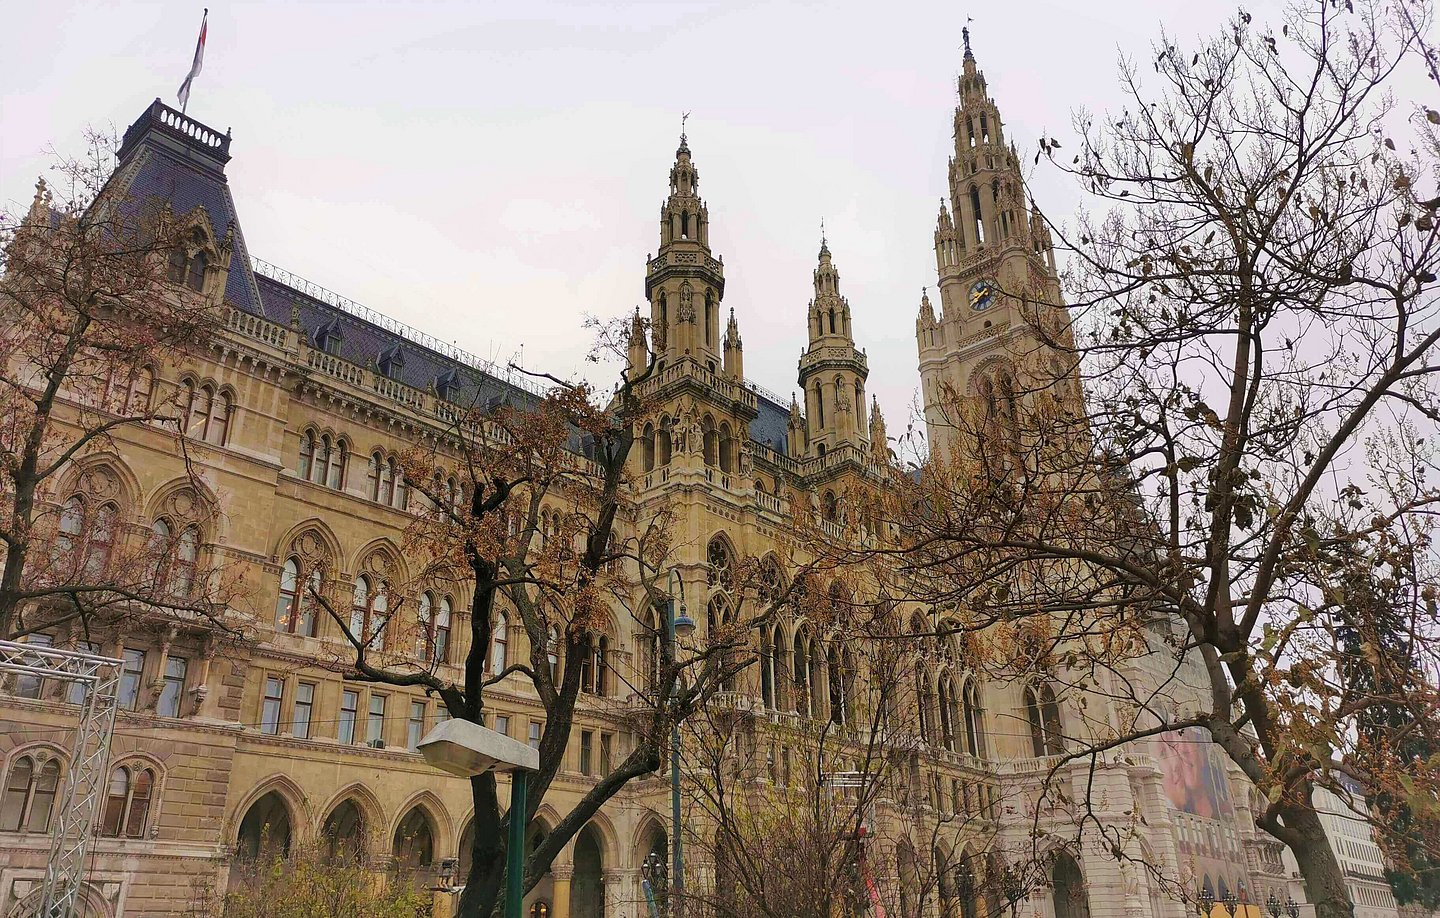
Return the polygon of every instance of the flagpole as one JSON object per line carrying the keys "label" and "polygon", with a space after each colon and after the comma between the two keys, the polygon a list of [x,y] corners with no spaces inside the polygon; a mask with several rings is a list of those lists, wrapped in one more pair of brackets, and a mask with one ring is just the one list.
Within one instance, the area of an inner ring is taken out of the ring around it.
{"label": "flagpole", "polygon": [[187,112],[191,86],[195,77],[199,74],[203,64],[203,57],[207,31],[208,19],[208,8],[204,8],[202,16],[202,23],[191,68],[177,94],[181,107],[182,115]]}

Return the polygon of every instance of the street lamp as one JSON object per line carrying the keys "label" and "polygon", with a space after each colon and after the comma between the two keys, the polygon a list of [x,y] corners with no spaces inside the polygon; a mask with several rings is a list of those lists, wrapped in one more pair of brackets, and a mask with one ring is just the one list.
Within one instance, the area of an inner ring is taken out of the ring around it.
{"label": "street lamp", "polygon": [[1285,907],[1288,918],[1298,918],[1300,909],[1298,904],[1292,896],[1288,896]]}
{"label": "street lamp", "polygon": [[[678,668],[672,687],[671,783],[672,799],[672,881],[670,895],[667,899],[671,916],[679,917],[684,909],[681,903],[684,888],[683,867],[683,851],[681,823],[680,760],[680,723],[674,707],[674,690],[679,684]],[[689,617],[684,598],[684,584],[677,571],[673,567],[670,572],[666,620],[668,647],[672,664],[678,659],[678,637],[689,637],[695,630],[695,621]]]}
{"label": "street lamp", "polygon": [[1215,902],[1215,897],[1207,885],[1201,889],[1197,896],[1197,907],[1199,918],[1209,918]]}
{"label": "street lamp", "polygon": [[1228,891],[1221,901],[1231,918],[1235,918],[1238,901],[1233,891]]}
{"label": "street lamp", "polygon": [[1281,903],[1272,889],[1266,901],[1266,908],[1271,918],[1280,918],[1281,908]]}
{"label": "street lamp", "polygon": [[493,770],[510,773],[511,796],[507,858],[505,918],[522,918],[524,844],[525,840],[527,772],[539,771],[539,752],[528,745],[468,720],[453,717],[436,725],[417,746],[429,765],[455,776],[469,778]]}
{"label": "street lamp", "polygon": [[656,889],[664,890],[666,878],[666,866],[664,856],[659,852],[653,851],[646,856],[641,866],[644,890],[651,918],[659,918],[659,914],[656,899]]}

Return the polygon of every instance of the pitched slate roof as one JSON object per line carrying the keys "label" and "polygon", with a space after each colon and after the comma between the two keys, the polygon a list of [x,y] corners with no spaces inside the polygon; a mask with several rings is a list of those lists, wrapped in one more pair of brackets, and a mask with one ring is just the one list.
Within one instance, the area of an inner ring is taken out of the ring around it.
{"label": "pitched slate roof", "polygon": [[[225,172],[231,138],[156,100],[125,132],[111,184],[126,200],[144,206],[167,204],[178,217],[202,207],[218,240],[230,234],[233,248],[224,299],[228,305],[286,326],[296,317],[310,345],[321,346],[323,337],[339,334],[329,351],[358,365],[376,366],[383,355],[402,358],[392,363],[392,379],[421,390],[451,385],[447,400],[460,405],[505,403],[525,407],[539,403],[540,386],[255,258],[249,253]],[[784,454],[789,407],[757,390],[758,415],[750,425],[751,437]],[[577,433],[574,446],[583,452]]]}

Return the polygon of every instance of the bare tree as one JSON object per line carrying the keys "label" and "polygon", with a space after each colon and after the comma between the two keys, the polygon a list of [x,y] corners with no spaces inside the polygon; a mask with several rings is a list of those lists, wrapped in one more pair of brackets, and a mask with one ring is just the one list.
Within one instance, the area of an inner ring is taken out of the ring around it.
{"label": "bare tree", "polygon": [[[1064,727],[1035,701],[1036,756],[1050,753],[1048,808],[1119,857],[1132,858],[1131,827],[1099,817],[1095,801],[1054,779],[1078,759],[1096,766],[1124,746],[1184,730],[1210,740],[1263,794],[1257,825],[1291,850],[1321,918],[1349,915],[1354,905],[1315,808],[1316,788],[1341,789],[1341,775],[1430,813],[1440,785],[1407,738],[1436,736],[1437,660],[1434,433],[1440,329],[1437,275],[1435,111],[1420,105],[1416,132],[1391,102],[1406,68],[1435,65],[1421,39],[1431,23],[1429,5],[1323,1],[1297,6],[1271,31],[1242,11],[1215,37],[1187,50],[1166,36],[1145,65],[1123,64],[1126,109],[1109,117],[1080,116],[1074,158],[1048,137],[1040,149],[1108,210],[1052,230],[1069,253],[1069,311],[1030,288],[1005,289],[1041,342],[1010,355],[1015,387],[1001,399],[946,392],[956,448],[913,477],[901,474],[865,511],[893,540],[862,550],[830,541],[832,557],[885,563],[906,598],[955,610],[949,632],[970,635],[984,648],[978,659],[998,678],[1044,678],[1075,699]],[[1376,828],[1386,850],[1434,857],[1434,833],[1401,840],[1382,822]],[[1358,679],[1384,661],[1389,678]],[[1404,716],[1366,719],[1379,705]],[[1414,151],[1393,137],[1418,134]]]}
{"label": "bare tree", "polygon": [[[220,323],[223,263],[197,258],[191,228],[163,205],[125,195],[110,186],[114,139],[92,132],[86,157],[58,162],[58,192],[40,181],[31,209],[20,219],[0,214],[0,551],[0,637],[15,638],[43,629],[157,615],[227,630],[224,584],[208,570],[198,535],[219,511],[189,461],[205,438],[185,435],[229,422],[214,393],[165,386],[158,375],[177,352],[205,347]],[[130,538],[105,490],[116,483],[103,472],[85,471],[87,461],[113,453],[118,440],[133,436],[167,436],[183,459],[191,485],[182,513],[144,538]],[[69,494],[59,488],[79,474]]]}

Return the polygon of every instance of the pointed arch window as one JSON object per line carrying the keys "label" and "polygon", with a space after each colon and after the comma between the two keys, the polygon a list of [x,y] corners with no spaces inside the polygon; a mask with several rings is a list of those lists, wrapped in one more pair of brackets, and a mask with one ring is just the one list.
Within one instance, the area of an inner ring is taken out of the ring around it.
{"label": "pointed arch window", "polygon": [[607,694],[609,680],[608,673],[609,639],[605,634],[587,634],[580,670],[580,686],[582,691],[592,694],[603,696]]}
{"label": "pointed arch window", "polygon": [[661,466],[666,466],[671,462],[673,422],[668,416],[662,416],[660,426],[657,433],[656,454],[656,463]]}
{"label": "pointed arch window", "polygon": [[302,432],[299,451],[297,470],[299,477],[306,480],[310,478],[315,452],[315,443],[312,431],[307,429]]}
{"label": "pointed arch window", "polygon": [[647,609],[643,623],[641,656],[647,689],[659,690],[663,657],[664,626],[660,609],[653,601]]}
{"label": "pointed arch window", "polygon": [[1043,684],[1038,687],[1027,686],[1024,692],[1024,702],[1032,740],[1032,753],[1036,758],[1064,754],[1064,743],[1058,706],[1053,690],[1049,685]]}
{"label": "pointed arch window", "polygon": [[99,834],[105,837],[117,837],[140,838],[144,836],[154,788],[155,774],[150,768],[119,766],[112,771],[108,785]]}
{"label": "pointed arch window", "polygon": [[502,673],[508,665],[509,630],[508,617],[502,613],[497,613],[492,631],[490,662],[490,671],[493,676]]}
{"label": "pointed arch window", "polygon": [[350,624],[351,634],[365,646],[375,649],[383,649],[386,642],[384,633],[388,618],[388,586],[382,581],[373,581],[369,575],[362,574],[356,580],[352,601]]}
{"label": "pointed arch window", "polygon": [[967,753],[979,759],[986,756],[986,741],[983,717],[983,710],[980,704],[979,691],[976,682],[973,678],[967,681],[962,691],[962,707]]}
{"label": "pointed arch window", "polygon": [[774,633],[769,627],[764,627],[761,634],[760,649],[760,676],[762,703],[766,708],[774,710],[777,706],[775,679],[775,668],[777,647]]}
{"label": "pointed arch window", "polygon": [[61,776],[60,761],[54,758],[43,760],[35,756],[27,755],[19,757],[12,765],[4,787],[4,794],[0,801],[0,832],[48,833]]}
{"label": "pointed arch window", "polygon": [[651,472],[655,466],[655,429],[653,424],[647,423],[643,429],[641,440],[642,462],[642,471]]}

